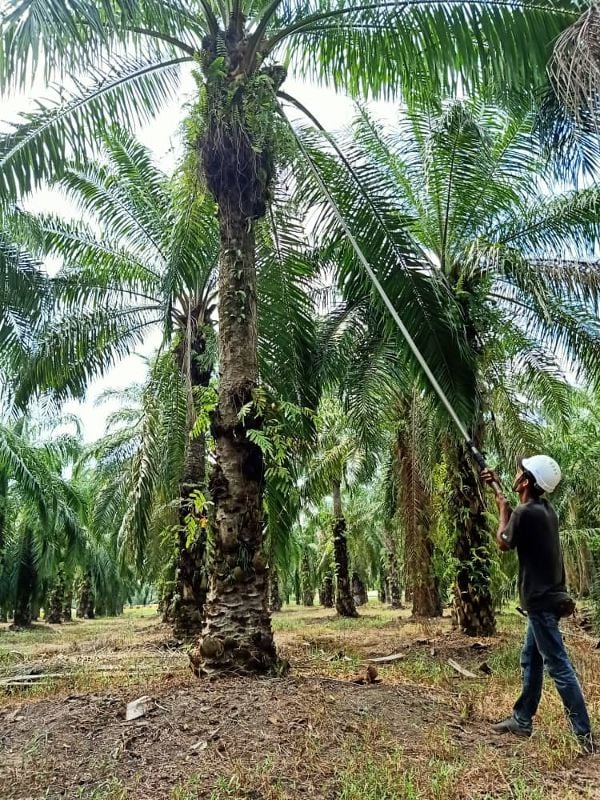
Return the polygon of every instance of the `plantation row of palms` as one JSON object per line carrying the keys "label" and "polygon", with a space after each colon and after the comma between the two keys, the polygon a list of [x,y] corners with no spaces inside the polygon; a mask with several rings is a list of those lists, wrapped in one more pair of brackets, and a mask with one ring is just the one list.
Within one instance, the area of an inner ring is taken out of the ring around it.
{"label": "plantation row of palms", "polygon": [[[493,633],[499,565],[490,552],[486,501],[465,447],[444,416],[359,264],[357,249],[362,250],[476,443],[509,464],[518,452],[538,447],[570,421],[572,374],[594,387],[598,367],[597,190],[593,180],[598,155],[595,135],[561,109],[546,74],[554,39],[579,18],[577,3],[446,4],[177,0],[10,0],[3,11],[0,80],[7,94],[42,76],[60,81],[55,97],[23,115],[0,140],[2,218],[0,334],[4,419],[0,455],[6,509],[2,530],[3,570],[13,576],[4,603],[24,623],[43,592],[48,612],[78,569],[86,593],[101,586],[99,560],[110,564],[126,597],[136,574],[160,583],[164,611],[185,638],[200,637],[194,662],[198,669],[270,670],[276,661],[268,605],[299,576],[307,600],[318,579],[327,603],[334,583],[337,612],[354,617],[364,582],[386,585],[394,604],[405,581],[416,614],[438,615],[452,585],[456,620],[467,634]],[[83,396],[91,381],[138,346],[153,327],[164,339],[145,386],[129,393],[102,440],[86,450],[28,438],[28,413]],[[403,98],[397,125],[382,125],[361,107],[351,128],[333,138],[283,87],[288,73],[322,82],[357,97]],[[185,156],[175,176],[163,176],[131,131],[176,94],[180,69],[192,63],[198,92],[185,123]],[[80,211],[82,223],[26,213],[21,201],[47,181],[62,189]],[[304,113],[311,127],[298,130],[285,115],[290,106]],[[51,280],[42,267],[58,259],[61,269]],[[595,526],[586,509],[573,530]],[[475,99],[446,100],[458,86]]]}

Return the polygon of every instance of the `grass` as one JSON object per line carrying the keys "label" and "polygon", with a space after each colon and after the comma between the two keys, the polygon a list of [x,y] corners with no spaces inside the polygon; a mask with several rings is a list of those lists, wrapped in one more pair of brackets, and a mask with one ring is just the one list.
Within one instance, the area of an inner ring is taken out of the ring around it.
{"label": "grass", "polygon": [[90,795],[89,789],[82,789],[80,797],[89,800],[128,800],[130,795],[125,786],[119,780],[111,780],[107,785],[96,788]]}
{"label": "grass", "polygon": [[8,626],[0,625],[0,680],[18,674],[25,674],[32,668],[42,668],[44,672],[59,676],[37,682],[28,687],[8,687],[0,685],[0,701],[24,697],[34,699],[78,692],[109,692],[113,687],[145,685],[164,678],[165,673],[184,671],[187,665],[185,651],[176,652],[160,649],[162,640],[169,638],[169,629],[158,626],[156,606],[127,609],[119,618],[102,618],[94,620],[77,620],[58,626],[36,623],[31,629],[17,632],[8,630]]}
{"label": "grass", "polygon": [[[559,775],[576,763],[575,745],[566,725],[560,700],[550,683],[546,687],[533,739],[505,753],[474,734],[467,745],[456,738],[456,725],[486,731],[484,725],[509,712],[520,687],[519,649],[525,623],[514,612],[499,616],[499,637],[483,642],[484,651],[472,650],[471,641],[451,632],[448,619],[423,625],[410,620],[407,611],[393,611],[372,600],[357,620],[340,620],[331,609],[292,607],[274,616],[273,625],[281,655],[290,660],[295,680],[327,678],[345,684],[364,675],[367,657],[401,652],[404,659],[377,668],[383,685],[418,692],[435,698],[455,717],[454,729],[444,719],[427,721],[426,746],[400,743],[387,723],[385,707],[372,714],[367,693],[356,725],[336,737],[336,754],[329,753],[323,739],[329,716],[327,694],[314,696],[315,707],[305,709],[311,722],[297,774],[284,780],[278,750],[267,751],[250,764],[242,752],[228,754],[227,765],[217,761],[211,787],[206,789],[206,776],[196,776],[192,762],[185,779],[174,779],[164,800],[259,800],[294,800],[307,794],[301,783],[305,773],[324,776],[314,782],[328,800],[463,800],[468,797],[483,800],[565,800],[579,796]],[[173,687],[197,686],[189,670],[186,651],[164,647],[173,634],[159,623],[155,607],[128,609],[121,618],[74,622],[56,627],[39,624],[27,632],[14,633],[0,625],[0,678],[36,667],[61,676],[24,689],[0,688],[0,708],[78,693],[85,695],[111,695],[117,688],[158,696]],[[593,720],[600,723],[599,653],[589,640],[572,633],[566,639],[582,679]],[[71,796],[95,800],[137,800],[140,796],[134,778],[124,783],[121,775],[104,781]],[[22,760],[32,772],[48,746],[46,734],[36,731],[21,749]],[[448,657],[479,674],[478,665],[485,660],[493,672],[471,681],[460,676],[448,665]],[[555,776],[551,789],[545,779],[549,773]]]}

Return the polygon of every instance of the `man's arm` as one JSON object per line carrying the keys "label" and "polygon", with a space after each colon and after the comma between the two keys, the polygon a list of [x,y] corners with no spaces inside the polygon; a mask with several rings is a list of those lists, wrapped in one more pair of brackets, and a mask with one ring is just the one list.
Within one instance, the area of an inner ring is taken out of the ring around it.
{"label": "man's arm", "polygon": [[499,549],[503,551],[508,551],[510,549],[510,542],[506,540],[503,536],[508,527],[513,512],[511,507],[507,500],[502,493],[497,493],[495,497],[497,506],[499,511],[499,524],[496,536],[496,539]]}
{"label": "man's arm", "polygon": [[[500,550],[507,551],[511,548],[510,539],[503,536],[508,527],[513,511],[508,501],[501,491],[495,488],[495,498],[499,513],[499,524],[496,536],[496,541]],[[482,470],[481,475],[482,480],[488,485],[496,487],[499,485],[499,480],[496,474],[491,470]]]}

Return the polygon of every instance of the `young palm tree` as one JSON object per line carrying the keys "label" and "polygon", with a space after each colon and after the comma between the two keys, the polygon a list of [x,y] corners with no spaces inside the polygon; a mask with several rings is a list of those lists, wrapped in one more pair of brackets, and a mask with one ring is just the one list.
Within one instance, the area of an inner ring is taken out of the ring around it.
{"label": "young palm tree", "polygon": [[83,501],[77,490],[60,476],[62,469],[72,462],[73,444],[71,437],[61,436],[48,441],[38,437],[23,419],[17,423],[0,423],[0,473],[3,477],[3,512],[0,530],[0,573],[1,577],[0,602],[5,616],[7,611],[14,611],[14,624],[17,629],[31,624],[33,606],[42,604],[45,587],[54,583],[65,553],[74,552],[81,542],[83,534],[80,516]]}
{"label": "young palm tree", "polygon": [[348,489],[370,478],[375,468],[377,453],[364,447],[361,439],[345,414],[338,400],[327,395],[322,402],[317,419],[318,439],[314,453],[306,466],[306,480],[305,491],[307,498],[318,504],[325,495],[332,498],[333,563],[335,568],[336,584],[335,602],[338,615],[349,617],[358,616],[352,594],[348,540],[348,525],[343,506],[343,489]]}
{"label": "young palm tree", "polygon": [[[426,79],[438,85],[495,81],[503,90],[524,82],[529,86],[543,81],[548,45],[576,16],[575,3],[514,2],[467,3],[455,6],[433,2],[414,5],[397,1],[355,4],[344,0],[297,1],[137,0],[58,0],[50,5],[39,0],[9,0],[2,24],[0,81],[5,89],[23,85],[41,70],[60,79],[75,74],[75,90],[60,89],[56,103],[43,103],[25,116],[0,146],[0,194],[11,197],[61,173],[68,153],[81,154],[94,139],[100,126],[117,122],[134,123],[151,116],[176,89],[180,65],[199,62],[197,103],[191,129],[196,135],[198,167],[218,205],[220,244],[219,293],[219,404],[215,423],[216,469],[212,484],[216,513],[215,574],[210,593],[203,648],[207,669],[235,665],[241,669],[264,670],[273,666],[275,652],[267,608],[267,582],[262,555],[262,455],[246,434],[261,427],[258,415],[247,415],[243,426],[238,411],[252,401],[258,381],[255,253],[256,220],[264,216],[272,196],[275,171],[285,139],[275,97],[287,75],[286,62],[297,75],[317,78],[350,92],[384,94]],[[231,581],[233,564],[238,577]]]}
{"label": "young palm tree", "polygon": [[[597,313],[600,296],[600,278],[593,267],[594,251],[600,232],[599,191],[595,188],[555,190],[548,157],[531,131],[531,118],[526,114],[511,116],[477,102],[417,106],[408,112],[397,131],[388,131],[361,113],[352,138],[342,143],[343,159],[335,152],[327,159],[313,151],[316,162],[357,239],[406,321],[424,319],[440,303],[459,343],[447,368],[456,376],[464,376],[463,391],[471,384],[470,401],[457,408],[477,444],[483,447],[486,430],[507,460],[539,440],[539,429],[530,421],[540,405],[564,413],[567,400],[565,367],[596,379],[600,363],[600,330]],[[459,569],[455,599],[459,624],[470,634],[491,633],[495,626],[489,583],[489,548],[481,486],[464,447],[451,430],[444,440],[452,475]],[[334,254],[340,264],[341,286],[349,308],[358,307],[371,293],[335,215],[323,208],[320,232],[325,240],[339,242]],[[380,380],[376,355],[383,364],[390,360],[386,353],[396,339],[382,325],[366,338],[370,383]],[[413,270],[413,296],[407,300],[407,283],[401,284],[389,265],[404,260]],[[376,408],[358,388],[354,408],[370,408],[372,426]],[[314,203],[320,191],[312,185],[307,197]]]}

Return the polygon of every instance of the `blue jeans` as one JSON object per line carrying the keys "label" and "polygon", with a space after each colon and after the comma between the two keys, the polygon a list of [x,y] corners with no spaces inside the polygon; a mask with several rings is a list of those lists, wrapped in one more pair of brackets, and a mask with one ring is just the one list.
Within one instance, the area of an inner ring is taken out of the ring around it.
{"label": "blue jeans", "polygon": [[564,704],[568,719],[575,734],[585,735],[590,733],[590,722],[581,688],[566,650],[558,624],[559,618],[556,614],[549,612],[529,613],[527,631],[521,657],[521,664],[523,671],[523,687],[522,692],[513,709],[513,717],[523,727],[530,730],[541,698],[543,684],[544,666],[553,680]]}

